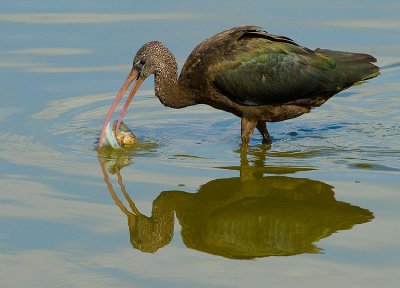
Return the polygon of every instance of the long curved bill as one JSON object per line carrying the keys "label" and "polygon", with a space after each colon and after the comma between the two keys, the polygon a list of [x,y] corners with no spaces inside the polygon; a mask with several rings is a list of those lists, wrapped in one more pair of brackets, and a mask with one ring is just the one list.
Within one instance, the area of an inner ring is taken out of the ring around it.
{"label": "long curved bill", "polygon": [[108,124],[111,119],[112,115],[118,104],[121,100],[126,91],[135,79],[137,79],[123,107],[117,122],[116,126],[115,131],[118,131],[119,127],[126,112],[135,94],[144,80],[141,76],[138,77],[138,73],[136,69],[132,69],[121,87],[112,104],[106,115],[105,120],[102,127],[98,143],[98,147],[101,147],[103,144],[105,136],[105,132]]}

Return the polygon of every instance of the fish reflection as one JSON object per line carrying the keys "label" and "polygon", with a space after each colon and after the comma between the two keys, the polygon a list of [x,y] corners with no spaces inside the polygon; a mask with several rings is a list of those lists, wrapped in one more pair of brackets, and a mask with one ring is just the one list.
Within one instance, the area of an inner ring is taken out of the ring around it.
{"label": "fish reflection", "polygon": [[[130,209],[126,208],[115,192],[109,178],[105,161],[100,160],[105,182],[112,197],[116,204],[127,217],[130,234],[130,240],[133,247],[142,251],[152,253],[171,242],[173,235],[175,214],[181,226],[181,235],[184,243],[187,247],[208,253],[236,259],[247,259],[271,256],[285,256],[306,253],[319,253],[319,249],[314,243],[340,230],[350,229],[356,224],[364,223],[373,219],[373,215],[369,210],[336,200],[331,186],[322,182],[308,179],[283,176],[263,176],[259,173],[260,167],[249,166],[246,157],[242,157],[241,177],[217,179],[200,186],[196,194],[182,191],[164,191],[153,201],[151,217],[147,217],[138,210],[124,187],[118,164],[111,167],[118,178],[119,185]],[[121,163],[130,162],[125,160]]]}

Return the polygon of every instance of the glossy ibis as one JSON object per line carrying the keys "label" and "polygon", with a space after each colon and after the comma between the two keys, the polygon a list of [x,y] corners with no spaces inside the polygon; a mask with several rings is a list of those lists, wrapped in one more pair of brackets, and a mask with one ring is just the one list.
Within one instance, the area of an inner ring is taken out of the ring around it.
{"label": "glossy ibis", "polygon": [[370,62],[376,62],[375,58],[367,54],[336,51],[325,49],[312,50],[296,44],[291,38],[270,34],[255,26],[239,26],[219,33],[203,41],[193,50],[187,59],[178,78],[178,68],[174,55],[159,41],[148,42],[140,48],[133,60],[133,67],[118,93],[106,116],[98,144],[102,145],[106,127],[117,105],[132,82],[136,81],[123,107],[117,123],[117,130],[128,107],[140,85],[149,75],[154,74],[155,94],[163,105],[174,108],[181,108],[197,104],[206,104],[218,109],[229,112],[241,118],[241,136],[243,147],[247,146],[255,128],[261,133],[264,143],[272,143],[265,123],[280,121],[297,117],[326,102],[330,97],[360,81],[366,80],[379,75],[379,68]]}

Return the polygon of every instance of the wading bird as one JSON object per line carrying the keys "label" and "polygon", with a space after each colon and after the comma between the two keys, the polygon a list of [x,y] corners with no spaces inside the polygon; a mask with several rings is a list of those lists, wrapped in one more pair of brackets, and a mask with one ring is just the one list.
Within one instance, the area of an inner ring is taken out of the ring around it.
{"label": "wading bird", "polygon": [[117,105],[132,82],[136,81],[121,111],[116,127],[116,132],[135,94],[143,81],[150,75],[154,74],[155,94],[163,105],[174,108],[181,108],[197,104],[206,104],[218,109],[231,113],[241,118],[241,137],[243,146],[246,147],[256,127],[261,134],[265,143],[272,143],[265,123],[281,121],[297,117],[324,103],[335,94],[351,86],[355,83],[375,77],[379,74],[379,68],[370,62],[376,62],[375,58],[367,54],[336,51],[325,49],[312,50],[296,44],[291,38],[270,34],[255,26],[239,26],[219,33],[201,42],[191,53],[187,59],[178,78],[178,68],[174,55],[160,42],[154,41],[144,44],[138,51],[133,61],[133,67],[118,93],[106,116],[99,140],[99,147],[103,142],[106,127]]}

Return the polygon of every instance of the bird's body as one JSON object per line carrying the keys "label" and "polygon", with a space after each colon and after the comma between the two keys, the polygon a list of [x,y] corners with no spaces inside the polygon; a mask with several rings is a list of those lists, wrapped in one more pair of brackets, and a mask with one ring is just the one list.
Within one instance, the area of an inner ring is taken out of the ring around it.
{"label": "bird's body", "polygon": [[[192,52],[187,59],[178,78],[178,69],[174,56],[162,43],[155,41],[145,44],[136,54],[132,70],[123,88],[137,78],[138,84],[134,87],[120,116],[121,120],[134,94],[142,81],[150,74],[154,74],[155,94],[165,106],[180,108],[197,104],[206,104],[218,109],[232,113],[241,118],[241,129],[242,143],[247,145],[256,127],[263,136],[263,142],[270,143],[270,139],[265,122],[281,121],[297,117],[324,103],[332,96],[356,83],[379,75],[379,68],[370,62],[376,62],[375,57],[365,54],[335,51],[326,49],[311,50],[300,46],[287,37],[270,34],[254,26],[239,26],[219,33],[201,42]],[[117,98],[122,97],[121,90]]]}

